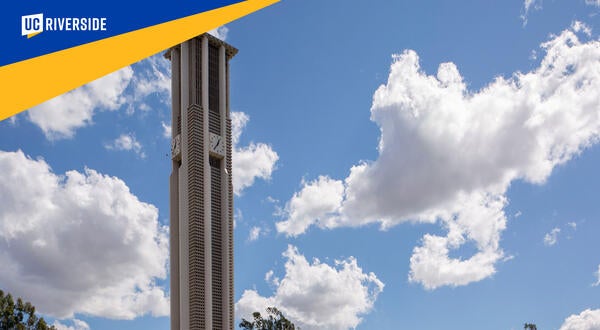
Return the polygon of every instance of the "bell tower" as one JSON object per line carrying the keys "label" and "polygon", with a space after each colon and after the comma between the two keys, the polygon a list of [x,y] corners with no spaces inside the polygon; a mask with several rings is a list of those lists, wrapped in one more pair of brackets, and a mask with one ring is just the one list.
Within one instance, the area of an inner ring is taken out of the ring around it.
{"label": "bell tower", "polygon": [[203,34],[169,49],[164,55],[171,60],[172,76],[172,172],[170,178],[170,254],[171,330],[206,329],[234,329],[233,267],[233,205],[231,123],[229,107],[229,60],[237,53],[237,49],[209,34]]}

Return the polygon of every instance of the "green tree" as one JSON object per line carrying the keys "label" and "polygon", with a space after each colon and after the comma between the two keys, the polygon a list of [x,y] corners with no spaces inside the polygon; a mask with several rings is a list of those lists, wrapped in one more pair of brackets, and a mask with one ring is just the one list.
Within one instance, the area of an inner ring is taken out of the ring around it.
{"label": "green tree", "polygon": [[274,307],[269,307],[266,309],[268,317],[264,318],[261,316],[260,312],[254,312],[253,315],[254,320],[251,322],[247,320],[242,318],[242,321],[239,325],[239,327],[248,330],[300,330],[300,327],[296,328],[292,322],[285,318],[281,311]]}
{"label": "green tree", "polygon": [[16,304],[10,292],[5,295],[1,289],[0,292],[0,330],[56,330],[54,326],[48,326],[43,318],[38,318],[35,314],[35,307],[29,302],[25,302],[20,298],[17,299]]}
{"label": "green tree", "polygon": [[525,323],[524,325],[524,329],[527,330],[537,330],[537,326],[535,324],[531,323]]}

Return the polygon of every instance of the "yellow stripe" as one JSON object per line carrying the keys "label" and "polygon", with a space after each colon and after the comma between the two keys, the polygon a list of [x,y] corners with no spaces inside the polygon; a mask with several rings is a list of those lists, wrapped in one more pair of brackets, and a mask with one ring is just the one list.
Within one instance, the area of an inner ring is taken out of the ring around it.
{"label": "yellow stripe", "polygon": [[280,0],[247,0],[239,3],[123,34],[12,64],[0,67],[0,78],[2,94],[0,98],[0,121],[91,81],[171,47],[195,36],[275,3]]}
{"label": "yellow stripe", "polygon": [[42,32],[35,32],[37,33],[32,33],[27,35],[27,37],[28,39],[37,35],[41,33]]}

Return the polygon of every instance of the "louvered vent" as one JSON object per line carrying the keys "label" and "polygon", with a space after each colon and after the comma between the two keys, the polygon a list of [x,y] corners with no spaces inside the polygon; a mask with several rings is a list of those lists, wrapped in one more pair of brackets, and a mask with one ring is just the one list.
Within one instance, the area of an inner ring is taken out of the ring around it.
{"label": "louvered vent", "polygon": [[231,131],[232,126],[230,117],[226,119],[226,139],[227,143],[226,162],[228,175],[227,179],[228,189],[228,211],[227,218],[228,244],[229,278],[227,279],[229,282],[229,287],[228,308],[230,312],[229,315],[229,324],[232,325],[234,324],[234,280],[233,276],[234,272],[234,263],[233,244],[234,240],[233,233],[234,233],[233,226],[233,212],[234,202],[233,198],[232,169],[232,157],[231,142],[232,138]]}
{"label": "louvered vent", "polygon": [[195,104],[188,109],[188,155],[189,159],[188,166],[188,194],[189,216],[189,287],[190,329],[205,329],[205,276],[204,271],[205,267],[204,224],[204,164],[205,160],[204,156],[203,119],[203,111],[201,107]]}
{"label": "louvered vent", "polygon": [[196,103],[202,104],[202,89],[201,85],[202,77],[202,41],[199,37],[193,40],[193,47],[195,48],[194,71],[195,82],[194,91]]}
{"label": "louvered vent", "polygon": [[223,300],[223,287],[222,289],[223,279],[222,259],[223,251],[222,228],[222,203],[221,199],[222,195],[221,190],[221,163],[219,159],[210,157],[211,179],[211,236],[212,258],[212,290],[213,300],[212,304],[213,320],[213,328],[221,330],[223,326],[223,312],[222,308]]}
{"label": "louvered vent", "polygon": [[210,112],[209,125],[209,131],[215,134],[221,134],[220,115],[220,96],[219,67],[219,49],[217,46],[210,44],[208,53],[209,61],[209,108]]}

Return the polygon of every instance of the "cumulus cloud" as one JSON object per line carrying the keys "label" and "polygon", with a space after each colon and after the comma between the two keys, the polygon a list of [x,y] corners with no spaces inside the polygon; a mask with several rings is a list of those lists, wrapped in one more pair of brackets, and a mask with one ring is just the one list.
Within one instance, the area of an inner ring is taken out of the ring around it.
{"label": "cumulus cloud", "polygon": [[600,329],[600,309],[593,310],[587,309],[579,314],[570,316],[565,320],[560,329],[561,330],[596,330]]}
{"label": "cumulus cloud", "polygon": [[56,97],[29,110],[27,114],[30,121],[42,129],[47,138],[52,139],[68,138],[72,137],[77,129],[91,124],[94,113],[100,109],[105,110],[116,110],[126,103],[126,98],[122,96],[133,75],[133,71],[130,67],[126,67],[67,93]]}
{"label": "cumulus cloud", "polygon": [[139,201],[122,180],[86,168],[83,172],[69,171],[62,175],[55,174],[44,160],[27,157],[22,151],[12,152],[0,151],[0,170],[3,174],[0,178],[0,262],[0,283],[17,296],[28,297],[41,313],[60,318],[71,318],[77,313],[116,319],[131,319],[143,315],[166,316],[169,312],[169,301],[164,289],[157,284],[157,280],[167,278],[166,266],[168,261],[168,228],[158,223],[158,210],[152,205]]}
{"label": "cumulus cloud", "polygon": [[76,130],[92,124],[95,113],[102,111],[113,111],[125,108],[130,113],[137,109],[150,109],[145,102],[145,97],[158,92],[165,104],[170,103],[170,77],[168,61],[158,54],[131,66],[129,66],[105,76],[69,92],[56,97],[27,111],[27,118],[41,129],[47,138],[53,140],[73,137]]}
{"label": "cumulus cloud", "polygon": [[384,284],[372,273],[366,273],[359,267],[355,258],[351,257],[344,260],[336,260],[334,266],[327,265],[316,259],[310,264],[304,256],[300,254],[297,248],[290,245],[283,255],[287,260],[285,266],[285,276],[281,279],[275,278],[272,271],[268,272],[264,278],[276,287],[275,294],[269,297],[263,297],[255,290],[245,290],[240,299],[236,304],[236,315],[249,319],[253,311],[264,311],[266,307],[276,306],[298,326],[304,329],[348,329],[357,327],[361,321],[361,316],[370,312],[379,293],[383,290]]}
{"label": "cumulus cloud", "polygon": [[309,182],[303,182],[301,191],[296,193],[286,205],[283,211],[288,217],[288,219],[277,223],[276,226],[278,231],[294,236],[304,233],[310,224],[315,224],[321,227],[336,227],[339,209],[342,202],[342,195],[344,190],[344,186],[342,182],[338,180],[333,180],[325,176],[321,176],[317,179]]}
{"label": "cumulus cloud", "polygon": [[138,141],[132,133],[127,134],[123,134],[121,135],[109,144],[105,144],[105,148],[109,150],[128,151],[132,151],[136,153],[140,158],[145,158],[145,153],[143,152],[141,143]]}
{"label": "cumulus cloud", "polygon": [[[422,72],[416,52],[408,50],[394,57],[387,83],[379,87],[372,98],[371,119],[380,126],[379,155],[375,161],[359,163],[351,168],[348,177],[342,181],[323,176],[316,181],[323,183],[320,190],[313,181],[304,182],[300,192],[295,194],[286,205],[283,220],[277,224],[277,230],[291,236],[301,234],[312,225],[329,228],[377,223],[384,229],[405,222],[439,222],[447,231],[447,236],[425,235],[420,247],[415,248],[411,261],[410,280],[421,283],[429,289],[444,285],[461,285],[487,277],[495,272],[495,262],[503,259],[504,255],[499,245],[500,235],[507,225],[504,207],[507,203],[505,194],[511,182],[521,180],[535,184],[543,184],[557,165],[563,164],[600,139],[600,42],[596,40],[581,41],[585,37],[570,27],[541,45],[544,56],[538,68],[528,72],[516,72],[510,78],[498,77],[478,91],[469,91],[456,65],[452,63],[441,63],[435,76]],[[468,258],[450,258],[448,252],[468,242],[474,243],[479,251]],[[321,195],[319,200],[299,199],[304,189],[317,190],[311,193]],[[323,199],[330,202],[322,206]]]}
{"label": "cumulus cloud", "polygon": [[[506,218],[502,209],[506,203],[506,199],[500,196],[482,195],[475,198],[470,196],[456,203],[455,208],[439,215],[448,232],[445,237],[436,235],[426,234],[422,240],[422,245],[414,248],[410,261],[409,281],[421,283],[426,289],[433,289],[443,286],[460,286],[481,280],[495,273],[495,263],[505,256],[499,246],[500,234],[506,227]],[[478,252],[466,259],[449,257],[450,251],[459,247],[469,241],[474,242]]]}
{"label": "cumulus cloud", "polygon": [[73,324],[72,325],[68,325],[59,321],[58,320],[53,323],[53,326],[58,330],[90,330],[90,329],[89,325],[85,322],[81,320],[77,319],[73,319],[69,322]]}
{"label": "cumulus cloud", "polygon": [[233,179],[234,193],[239,196],[244,189],[252,185],[257,178],[265,180],[270,179],[272,173],[275,169],[275,165],[279,157],[269,144],[261,143],[256,143],[252,142],[248,145],[243,147],[239,147],[239,138],[244,128],[249,120],[249,116],[242,112],[231,112],[232,125],[233,163]]}
{"label": "cumulus cloud", "polygon": [[557,237],[561,230],[560,229],[560,228],[555,227],[557,228],[553,228],[550,232],[545,234],[544,239],[544,244],[547,246],[552,246],[556,244],[557,242],[558,237]]}

